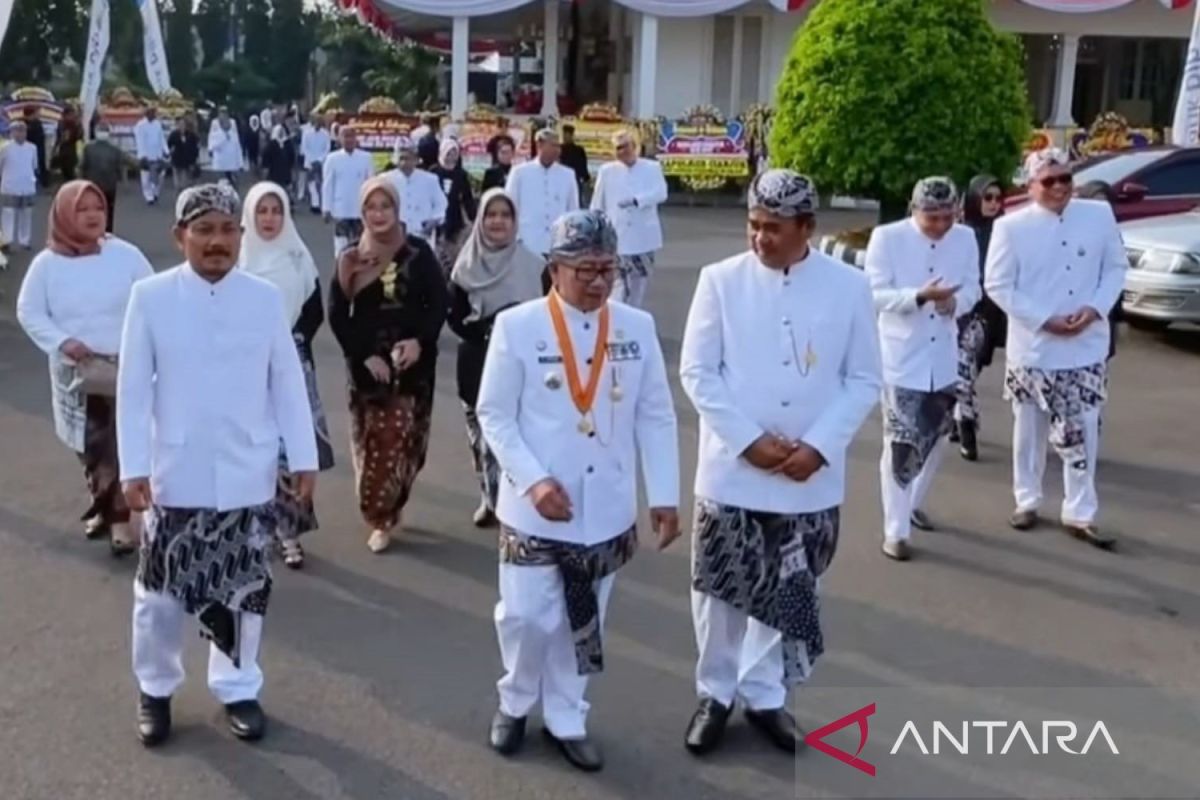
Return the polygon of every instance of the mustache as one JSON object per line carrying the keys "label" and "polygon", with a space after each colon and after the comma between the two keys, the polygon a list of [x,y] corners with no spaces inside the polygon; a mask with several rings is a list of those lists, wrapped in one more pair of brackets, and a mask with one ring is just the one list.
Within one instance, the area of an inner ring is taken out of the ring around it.
{"label": "mustache", "polygon": [[205,257],[216,256],[221,256],[228,257],[232,256],[232,252],[229,248],[221,247],[212,247],[204,250],[202,255]]}

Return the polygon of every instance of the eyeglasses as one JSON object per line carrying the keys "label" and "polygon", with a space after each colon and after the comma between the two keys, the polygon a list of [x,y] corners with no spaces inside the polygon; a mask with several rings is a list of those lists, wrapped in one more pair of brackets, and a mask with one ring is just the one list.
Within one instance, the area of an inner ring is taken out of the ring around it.
{"label": "eyeglasses", "polygon": [[617,274],[617,269],[611,266],[605,267],[575,267],[567,265],[561,265],[571,270],[577,280],[586,284],[590,284],[595,281],[598,277],[610,284],[614,282]]}
{"label": "eyeglasses", "polygon": [[1073,176],[1069,172],[1054,176],[1048,176],[1043,178],[1038,181],[1042,187],[1049,189],[1055,186],[1070,186],[1073,182]]}
{"label": "eyeglasses", "polygon": [[996,203],[1001,201],[1003,196],[998,192],[987,192],[981,197],[984,202]]}

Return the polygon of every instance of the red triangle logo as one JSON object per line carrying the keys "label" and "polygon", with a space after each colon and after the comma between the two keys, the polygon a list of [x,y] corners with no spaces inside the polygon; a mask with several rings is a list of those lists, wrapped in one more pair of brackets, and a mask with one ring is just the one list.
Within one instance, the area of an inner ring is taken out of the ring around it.
{"label": "red triangle logo", "polygon": [[[876,776],[876,767],[859,757],[868,741],[869,731],[868,718],[876,712],[876,704],[872,703],[808,733],[804,739],[805,744],[854,768],[872,777]],[[825,737],[855,723],[858,725],[860,740],[857,751],[851,754],[823,741]]]}

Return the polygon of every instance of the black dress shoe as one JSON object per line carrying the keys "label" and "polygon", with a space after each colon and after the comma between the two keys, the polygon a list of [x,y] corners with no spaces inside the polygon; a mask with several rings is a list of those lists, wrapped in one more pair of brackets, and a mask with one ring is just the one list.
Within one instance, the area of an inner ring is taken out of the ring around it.
{"label": "black dress shoe", "polygon": [[523,743],[526,727],[526,717],[511,717],[502,711],[498,710],[493,718],[490,729],[489,740],[492,749],[504,756],[515,754]]}
{"label": "black dress shoe", "polygon": [[924,511],[915,508],[911,513],[910,520],[912,526],[922,531],[934,531],[935,527],[932,521]]}
{"label": "black dress shoe", "polygon": [[762,711],[746,710],[745,715],[750,724],[772,742],[778,748],[786,752],[795,753],[802,742],[802,737],[794,719],[784,708]]}
{"label": "black dress shoe", "polygon": [[255,700],[246,700],[225,705],[225,709],[230,731],[236,738],[246,741],[255,741],[261,739],[265,732],[266,724],[266,716],[260,704]]}
{"label": "black dress shoe", "polygon": [[702,755],[712,751],[718,746],[723,736],[728,718],[732,709],[711,698],[701,698],[699,706],[688,726],[685,736],[685,747],[694,755]]}
{"label": "black dress shoe", "polygon": [[1101,549],[1110,550],[1114,549],[1116,545],[1116,538],[1099,530],[1095,525],[1087,524],[1064,523],[1064,529],[1071,536]]}
{"label": "black dress shoe", "polygon": [[138,737],[141,743],[148,748],[159,745],[168,738],[171,726],[171,720],[170,697],[158,698],[140,693],[137,719]]}
{"label": "black dress shoe", "polygon": [[548,729],[544,729],[545,736],[556,745],[566,760],[575,767],[586,772],[596,772],[602,769],[604,764],[603,757],[597,745],[587,738],[573,739],[559,739]]}

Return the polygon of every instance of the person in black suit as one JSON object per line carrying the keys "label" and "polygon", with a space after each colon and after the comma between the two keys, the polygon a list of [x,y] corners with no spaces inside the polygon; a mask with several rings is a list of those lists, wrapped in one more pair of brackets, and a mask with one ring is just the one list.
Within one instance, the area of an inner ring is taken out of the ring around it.
{"label": "person in black suit", "polygon": [[501,134],[494,137],[489,141],[488,150],[492,158],[492,166],[485,171],[482,184],[482,192],[487,192],[490,188],[504,188],[511,168],[515,150],[515,142],[511,137],[505,134]]}

